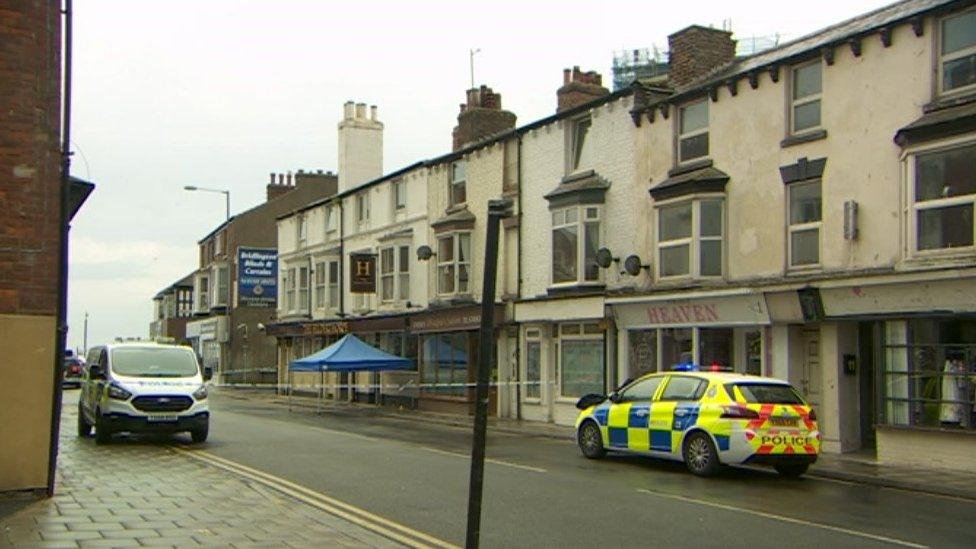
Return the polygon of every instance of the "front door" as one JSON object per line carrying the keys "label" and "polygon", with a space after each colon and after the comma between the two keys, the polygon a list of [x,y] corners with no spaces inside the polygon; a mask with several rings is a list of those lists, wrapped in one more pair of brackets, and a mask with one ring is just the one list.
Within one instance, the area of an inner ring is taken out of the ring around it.
{"label": "front door", "polygon": [[819,410],[822,399],[822,366],[820,352],[820,344],[819,331],[804,331],[802,335],[803,355],[803,362],[801,376],[801,388],[804,398],[815,410]]}

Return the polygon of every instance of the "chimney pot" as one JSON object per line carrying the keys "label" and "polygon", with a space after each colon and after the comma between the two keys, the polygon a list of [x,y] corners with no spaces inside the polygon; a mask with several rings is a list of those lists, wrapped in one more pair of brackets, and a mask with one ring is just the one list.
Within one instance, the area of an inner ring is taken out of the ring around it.
{"label": "chimney pot", "polygon": [[350,100],[343,104],[343,115],[345,120],[353,119],[354,115],[354,102]]}
{"label": "chimney pot", "polygon": [[373,121],[377,121],[377,106],[375,105],[371,105],[370,108],[370,119]]}
{"label": "chimney pot", "polygon": [[567,68],[563,70],[564,81],[563,84],[569,84],[571,80],[571,70]]}
{"label": "chimney pot", "polygon": [[283,185],[284,183],[284,174],[280,173],[278,175],[278,183],[279,185]]}
{"label": "chimney pot", "polygon": [[355,117],[358,119],[366,119],[366,107],[365,103],[357,103],[355,106]]}
{"label": "chimney pot", "polygon": [[272,172],[270,174],[270,183],[272,186],[275,182],[275,174],[276,173]]}
{"label": "chimney pot", "polygon": [[318,174],[322,174],[323,172],[323,170],[321,169],[317,169],[316,172]]}

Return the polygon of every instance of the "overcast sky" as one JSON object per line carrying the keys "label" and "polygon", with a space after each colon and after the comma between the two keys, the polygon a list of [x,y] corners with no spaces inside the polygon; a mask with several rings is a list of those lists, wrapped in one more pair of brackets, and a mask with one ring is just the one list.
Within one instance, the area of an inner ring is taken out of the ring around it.
{"label": "overcast sky", "polygon": [[618,0],[541,2],[498,0],[488,3],[379,1],[340,2],[303,0],[74,0],[73,174],[98,185],[72,225],[69,293],[69,346],[82,347],[84,313],[89,312],[88,346],[123,336],[148,336],[153,294],[197,268],[197,242],[224,219],[224,195],[181,190],[187,184],[230,190],[232,214],[263,202],[269,173],[301,169],[337,170],[336,129],[345,100],[378,105],[379,118],[385,125],[385,172],[448,152],[459,106],[470,83],[469,50],[480,49],[474,58],[475,84],[486,84],[502,95],[503,107],[517,114],[519,126],[553,113],[564,67],[597,70],[611,88],[613,52],[656,45],[665,51],[669,34],[693,23],[718,27],[729,21],[737,39],[778,34],[787,41],[890,3],[878,0],[764,1],[691,1],[674,3]]}

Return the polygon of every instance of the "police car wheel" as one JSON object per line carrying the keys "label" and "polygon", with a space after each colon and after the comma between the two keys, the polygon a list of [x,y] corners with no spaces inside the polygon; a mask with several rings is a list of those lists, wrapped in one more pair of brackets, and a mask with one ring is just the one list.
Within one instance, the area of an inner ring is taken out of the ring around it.
{"label": "police car wheel", "polygon": [[709,436],[702,432],[694,432],[686,440],[684,447],[684,460],[689,471],[696,475],[703,476],[710,476],[715,474],[719,471],[720,464],[717,453]]}
{"label": "police car wheel", "polygon": [[788,465],[781,465],[773,466],[779,475],[790,478],[796,478],[804,474],[808,470],[809,464],[792,464]]}
{"label": "police car wheel", "polygon": [[78,414],[77,429],[77,434],[79,438],[86,438],[91,435],[92,426],[86,421],[80,402],[79,404]]}
{"label": "police car wheel", "polygon": [[578,435],[578,444],[584,456],[590,459],[597,459],[605,456],[606,452],[603,446],[602,435],[598,426],[593,421],[588,421],[580,427]]}

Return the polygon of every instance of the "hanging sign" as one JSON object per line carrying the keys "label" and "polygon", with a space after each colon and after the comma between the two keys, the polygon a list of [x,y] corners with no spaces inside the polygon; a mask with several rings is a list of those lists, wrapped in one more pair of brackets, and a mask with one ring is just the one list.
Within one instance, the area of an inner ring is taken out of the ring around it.
{"label": "hanging sign", "polygon": [[376,283],[376,255],[365,253],[354,253],[350,255],[350,291],[353,293],[375,293]]}

